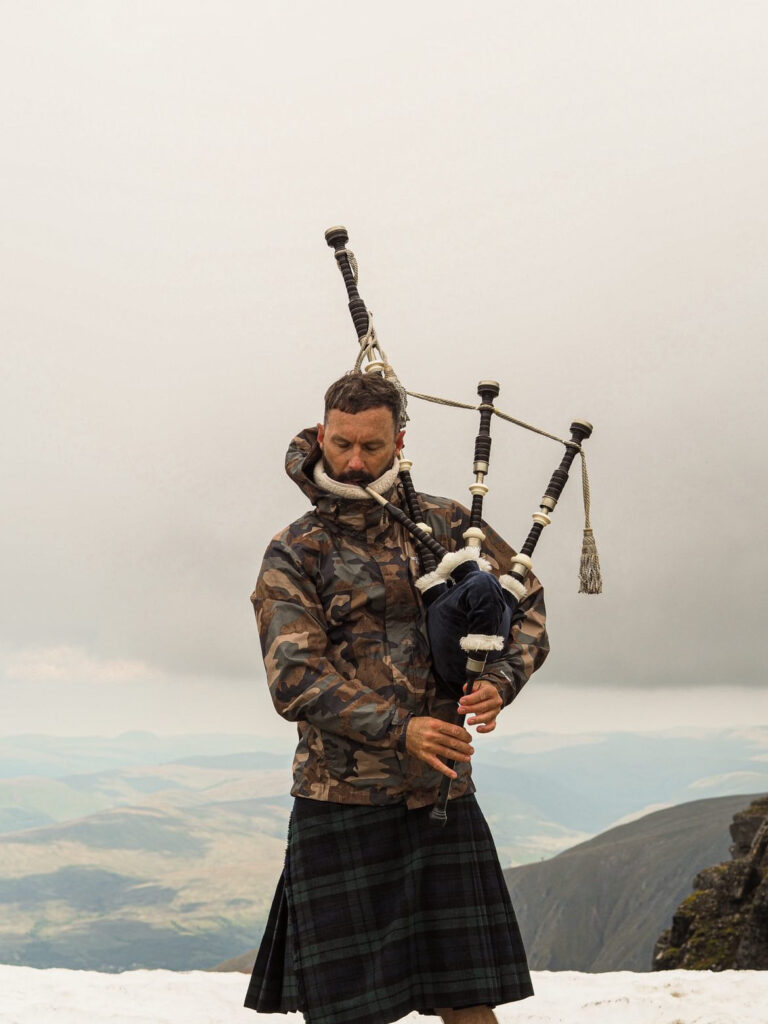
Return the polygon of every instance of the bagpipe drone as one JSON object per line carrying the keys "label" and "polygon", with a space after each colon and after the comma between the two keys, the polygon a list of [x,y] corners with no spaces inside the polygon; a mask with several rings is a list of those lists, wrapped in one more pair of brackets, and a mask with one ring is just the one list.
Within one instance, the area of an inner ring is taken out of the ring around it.
{"label": "bagpipe drone", "polygon": [[[526,595],[525,580],[532,566],[531,558],[542,532],[550,522],[577,453],[581,456],[585,514],[584,540],[580,568],[580,593],[596,594],[602,591],[600,568],[589,517],[589,487],[582,444],[592,433],[592,424],[581,420],[571,422],[570,439],[564,440],[499,411],[493,404],[500,391],[498,382],[483,379],[477,386],[480,405],[470,405],[408,391],[401,385],[377,339],[372,317],[357,288],[357,261],[347,246],[348,234],[344,227],[330,227],[325,233],[326,242],[332,248],[347,291],[349,309],[360,346],[354,370],[379,373],[394,382],[402,396],[401,428],[405,426],[407,396],[480,412],[480,425],[475,441],[469,527],[464,533],[465,549],[449,552],[430,535],[410,473],[412,463],[401,457],[399,472],[409,514],[368,488],[368,493],[410,532],[416,543],[423,574],[416,583],[425,603],[428,636],[440,695],[458,700],[484,672],[489,654],[502,651],[512,626],[525,616],[518,606]],[[493,415],[560,442],[566,448],[533,515],[534,521],[526,539],[507,572],[496,578],[481,553],[483,500],[486,494],[491,446],[490,422]],[[430,818],[443,825],[446,821],[451,779],[445,776]]]}

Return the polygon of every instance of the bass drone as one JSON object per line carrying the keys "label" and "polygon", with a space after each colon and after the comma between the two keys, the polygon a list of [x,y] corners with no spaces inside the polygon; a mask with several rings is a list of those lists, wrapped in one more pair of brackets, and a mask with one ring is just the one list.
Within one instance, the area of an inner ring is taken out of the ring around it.
{"label": "bass drone", "polygon": [[[358,293],[358,263],[348,247],[348,231],[339,225],[324,232],[327,244],[332,247],[347,290],[348,305],[360,346],[354,370],[381,374],[396,383],[402,399],[400,428],[405,427],[407,396],[480,412],[479,430],[475,440],[471,509],[468,529],[464,533],[465,549],[450,553],[431,536],[431,528],[425,523],[419,500],[410,475],[411,461],[400,459],[399,474],[408,507],[408,514],[369,488],[365,489],[415,540],[423,574],[416,582],[426,606],[427,631],[440,695],[458,700],[463,692],[471,692],[475,681],[483,674],[490,653],[502,651],[512,626],[525,615],[517,608],[526,594],[525,580],[532,566],[531,557],[567,482],[571,465],[577,453],[582,457],[585,523],[580,572],[580,593],[596,594],[602,591],[600,568],[589,517],[589,487],[582,444],[592,433],[592,424],[579,419],[570,424],[571,438],[565,441],[497,410],[493,403],[500,390],[498,382],[484,379],[478,383],[479,406],[469,405],[404,390],[378,341],[370,312]],[[566,446],[561,462],[555,470],[533,516],[534,521],[526,539],[507,572],[496,579],[487,560],[482,557],[482,510],[491,449],[490,422],[492,414],[555,440]],[[432,821],[445,825],[451,779],[445,775],[431,814]],[[454,770],[456,761],[450,760],[447,765]],[[463,726],[465,716],[458,716],[458,723]]]}

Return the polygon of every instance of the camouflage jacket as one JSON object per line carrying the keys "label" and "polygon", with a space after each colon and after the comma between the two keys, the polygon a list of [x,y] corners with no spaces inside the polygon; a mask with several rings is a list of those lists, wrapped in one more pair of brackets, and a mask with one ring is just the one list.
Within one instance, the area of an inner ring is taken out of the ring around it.
{"label": "camouflage jacket", "polygon": [[[279,715],[298,724],[299,740],[293,766],[294,796],[351,804],[378,804],[405,801],[412,808],[433,804],[442,775],[404,750],[404,729],[410,715],[429,715],[455,721],[455,701],[436,696],[422,601],[413,581],[422,574],[411,536],[374,501],[343,499],[322,490],[313,481],[312,470],[320,455],[314,428],[295,437],[286,455],[286,470],[315,507],[278,534],[268,545],[253,598],[271,697]],[[510,643],[483,676],[496,685],[506,706],[548,654],[542,586],[530,575],[527,596],[521,605],[526,617],[512,628]],[[462,535],[468,524],[468,511],[452,500],[421,495],[425,516],[437,540],[451,551],[464,546]],[[486,524],[483,551],[495,570],[508,568],[513,550]],[[451,791],[452,798],[474,790],[469,765],[462,764]],[[398,483],[387,497],[405,508]]]}

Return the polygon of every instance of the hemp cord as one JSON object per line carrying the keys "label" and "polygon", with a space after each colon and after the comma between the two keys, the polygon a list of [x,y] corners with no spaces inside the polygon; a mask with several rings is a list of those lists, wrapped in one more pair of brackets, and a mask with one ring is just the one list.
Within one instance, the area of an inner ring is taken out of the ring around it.
{"label": "hemp cord", "polygon": [[357,284],[359,277],[359,272],[358,263],[354,253],[345,247],[334,252],[334,256],[339,264],[339,268],[341,271],[340,260],[341,256],[347,256],[353,276],[354,283]]}
{"label": "hemp cord", "polygon": [[[493,413],[508,422],[577,450],[581,458],[581,471],[585,521],[579,575],[580,584],[578,593],[595,594],[602,593],[602,579],[598,553],[590,520],[591,494],[585,453],[583,447],[570,440],[566,440],[503,412],[493,407]],[[479,406],[415,392],[410,391],[406,393],[411,397],[445,406],[477,411]]]}
{"label": "hemp cord", "polygon": [[379,362],[383,364],[382,374],[394,384],[397,389],[400,399],[401,412],[399,420],[400,430],[405,427],[409,419],[407,412],[407,392],[397,376],[379,342],[373,322],[373,315],[370,309],[366,309],[368,317],[368,328],[366,334],[359,340],[360,348],[354,366],[354,372],[364,372],[361,367],[366,357],[369,362]]}
{"label": "hemp cord", "polygon": [[[492,413],[506,421],[566,446],[575,447],[581,457],[583,498],[585,518],[579,576],[579,593],[598,594],[602,592],[602,579],[598,553],[590,520],[591,495],[585,454],[582,446],[553,434],[492,407]],[[360,346],[353,370],[361,373],[363,361],[383,363],[383,375],[395,384],[401,397],[401,414],[399,427],[404,428],[409,418],[407,412],[407,397],[411,397],[448,407],[478,411],[480,406],[406,390],[402,385],[378,340],[371,311],[366,309],[368,316],[368,330],[359,340]],[[337,259],[342,254],[347,256],[355,283],[358,281],[358,263],[351,250],[344,249],[336,253]]]}
{"label": "hemp cord", "polygon": [[[491,412],[506,421],[565,445],[573,444],[557,436],[534,426],[501,411],[494,407]],[[474,411],[478,411],[481,406],[441,398],[420,393],[408,391],[409,396],[437,404]]]}

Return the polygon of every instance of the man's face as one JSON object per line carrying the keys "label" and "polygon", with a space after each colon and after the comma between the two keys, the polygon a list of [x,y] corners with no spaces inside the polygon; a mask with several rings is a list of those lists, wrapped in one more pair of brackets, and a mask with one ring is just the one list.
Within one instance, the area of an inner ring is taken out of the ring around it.
{"label": "man's face", "polygon": [[370,484],[392,466],[395,455],[402,450],[404,431],[396,432],[392,412],[383,406],[365,410],[358,413],[347,413],[334,409],[328,413],[325,425],[318,424],[318,441],[322,450],[324,467],[329,476],[340,482],[357,484],[363,486]]}

